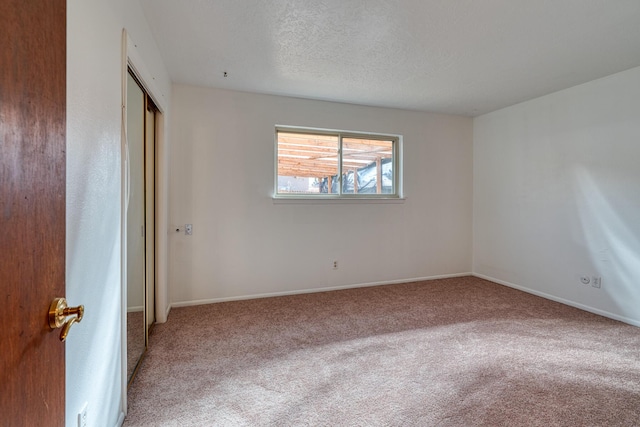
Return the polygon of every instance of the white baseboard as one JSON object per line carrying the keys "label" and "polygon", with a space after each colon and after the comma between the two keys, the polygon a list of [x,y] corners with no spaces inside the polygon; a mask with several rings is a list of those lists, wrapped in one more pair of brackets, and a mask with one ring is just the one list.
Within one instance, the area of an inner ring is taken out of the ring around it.
{"label": "white baseboard", "polygon": [[640,321],[635,320],[599,309],[582,304],[542,292],[518,285],[505,281],[476,273],[472,273],[473,276],[490,281],[531,294],[570,306],[576,308],[631,325],[640,327]]}
{"label": "white baseboard", "polygon": [[469,272],[464,273],[460,273],[404,279],[365,283],[330,287],[280,292],[267,293],[208,299],[204,299],[188,301],[183,301],[171,303],[167,311],[167,316],[172,307],[182,307],[200,305],[224,302],[264,298],[314,293],[366,287],[378,286],[433,280],[469,276],[473,274]]}

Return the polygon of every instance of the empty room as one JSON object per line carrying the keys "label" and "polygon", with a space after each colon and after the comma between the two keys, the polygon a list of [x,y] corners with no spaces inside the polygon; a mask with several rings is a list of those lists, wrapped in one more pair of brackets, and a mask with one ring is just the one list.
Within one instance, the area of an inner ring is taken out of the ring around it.
{"label": "empty room", "polygon": [[[5,231],[1,282],[7,298],[10,344],[1,361],[6,385],[0,405],[10,425],[35,425],[44,417],[63,426],[640,426],[640,25],[639,0],[583,1],[306,0],[244,1],[220,0],[37,0],[30,6],[7,0],[2,7],[5,63],[3,96],[2,208]],[[43,283],[54,277],[58,287],[44,290],[20,285],[26,280]],[[53,381],[58,385],[46,397],[40,390]],[[28,303],[42,311],[23,310]],[[51,377],[39,374],[48,365]]]}

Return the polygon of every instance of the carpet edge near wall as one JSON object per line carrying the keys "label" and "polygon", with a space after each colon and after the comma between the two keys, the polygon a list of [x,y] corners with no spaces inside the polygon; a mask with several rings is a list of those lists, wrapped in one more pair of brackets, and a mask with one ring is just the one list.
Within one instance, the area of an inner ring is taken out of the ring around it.
{"label": "carpet edge near wall", "polygon": [[476,273],[471,273],[471,276],[486,280],[514,289],[543,298],[585,311],[628,324],[633,326],[640,327],[640,320],[633,319],[593,307],[560,297],[506,281],[482,274]]}
{"label": "carpet edge near wall", "polygon": [[315,288],[299,290],[266,293],[225,297],[176,302],[172,302],[167,313],[174,308],[229,302],[268,298],[318,293],[369,287],[385,286],[397,284],[439,280],[443,279],[463,277],[472,277],[474,273],[468,272],[455,273],[413,278],[372,282],[355,284],[343,285],[331,287]]}

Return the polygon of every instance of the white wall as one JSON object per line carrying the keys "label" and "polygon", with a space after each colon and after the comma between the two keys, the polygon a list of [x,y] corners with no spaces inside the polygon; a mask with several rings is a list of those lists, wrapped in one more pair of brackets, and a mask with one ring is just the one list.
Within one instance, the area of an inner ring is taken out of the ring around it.
{"label": "white wall", "polygon": [[[84,402],[88,402],[88,426],[114,426],[121,420],[123,391],[121,356],[122,325],[121,300],[121,137],[122,29],[126,26],[134,40],[148,33],[135,0],[69,0],[67,4],[67,270],[66,276],[67,298],[71,305],[85,304],[85,316],[81,323],[73,327],[66,344],[66,426],[77,426],[76,415]],[[155,45],[141,43],[138,47],[141,55],[156,78],[157,84],[169,94],[170,82],[165,70],[156,64],[162,64]]]}
{"label": "white wall", "polygon": [[[640,119],[640,67],[478,117],[474,121],[474,273],[606,315],[640,325]],[[602,289],[579,283],[581,274],[602,276]]]}
{"label": "white wall", "polygon": [[[170,220],[173,225],[193,223],[193,236],[174,232],[170,237],[170,298],[173,303],[183,304],[267,294],[308,291],[315,289],[471,272],[472,120],[464,117],[385,109],[178,85],[174,85],[172,96],[170,207]],[[276,124],[398,134],[404,135],[404,185],[406,201],[392,204],[281,204],[272,202],[274,179],[274,128]],[[339,270],[332,270],[332,259],[339,259]]]}

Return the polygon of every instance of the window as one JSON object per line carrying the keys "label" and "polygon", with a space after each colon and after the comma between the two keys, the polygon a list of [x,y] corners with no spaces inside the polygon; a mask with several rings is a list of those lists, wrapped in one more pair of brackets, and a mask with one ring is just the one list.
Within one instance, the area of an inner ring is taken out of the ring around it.
{"label": "window", "polygon": [[400,197],[399,160],[399,136],[294,128],[276,127],[277,154],[276,159],[276,189],[275,196],[290,197],[301,196],[305,197],[352,198],[396,198]]}

